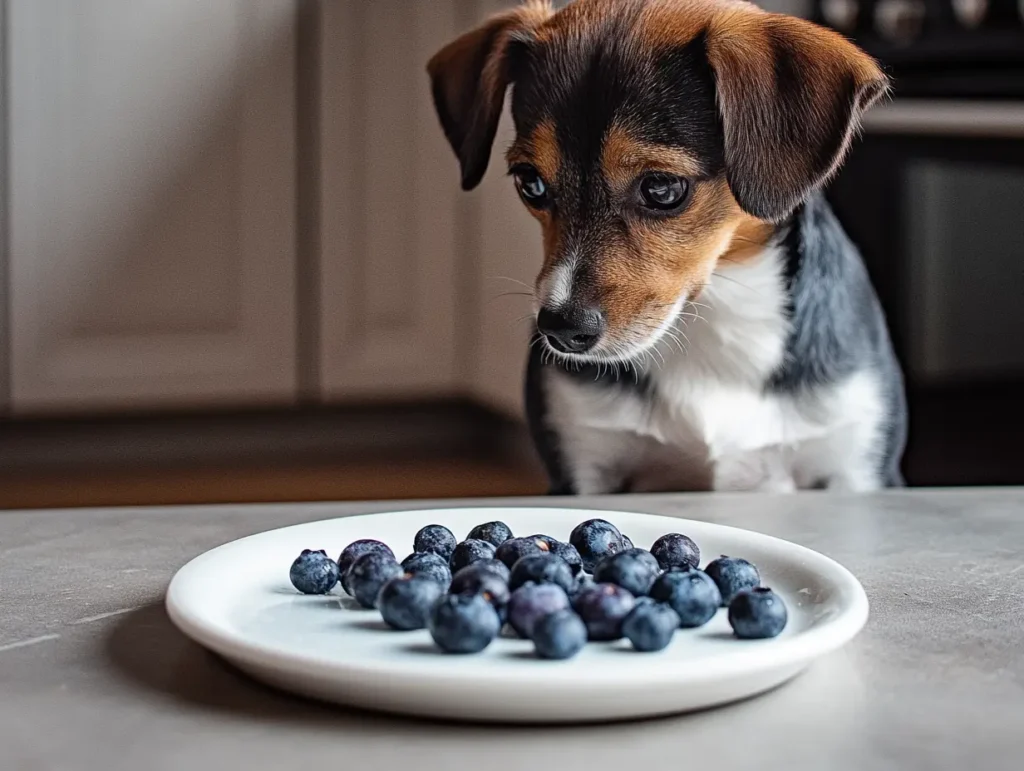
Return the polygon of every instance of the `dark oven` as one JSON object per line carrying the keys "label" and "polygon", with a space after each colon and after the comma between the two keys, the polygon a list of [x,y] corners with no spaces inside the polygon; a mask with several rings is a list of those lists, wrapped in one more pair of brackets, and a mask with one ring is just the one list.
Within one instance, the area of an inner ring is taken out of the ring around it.
{"label": "dark oven", "polygon": [[890,321],[893,337],[908,379],[913,430],[906,463],[908,480],[922,484],[1024,483],[1024,287],[1024,0],[872,0],[825,0],[816,6],[815,18],[844,32],[881,61],[894,80],[893,101],[872,110],[842,172],[828,190],[837,214],[862,251]]}

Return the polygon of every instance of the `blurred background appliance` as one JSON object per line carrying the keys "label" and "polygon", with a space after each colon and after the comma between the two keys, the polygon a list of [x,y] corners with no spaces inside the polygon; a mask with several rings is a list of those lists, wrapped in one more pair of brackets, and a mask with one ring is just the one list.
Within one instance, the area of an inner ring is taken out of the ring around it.
{"label": "blurred background appliance", "polygon": [[1024,427],[1019,397],[1024,381],[1024,2],[1003,0],[819,0],[811,17],[844,33],[881,60],[894,81],[893,102],[869,113],[864,133],[829,192],[838,215],[862,250],[888,315],[899,354],[907,371],[914,427],[907,462],[908,477],[920,484],[1024,482],[1024,461],[1019,440]]}

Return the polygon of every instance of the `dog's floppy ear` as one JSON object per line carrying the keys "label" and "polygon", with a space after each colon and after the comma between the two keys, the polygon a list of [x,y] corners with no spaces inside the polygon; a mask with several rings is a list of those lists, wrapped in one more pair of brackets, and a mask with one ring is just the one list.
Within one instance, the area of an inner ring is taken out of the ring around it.
{"label": "dog's floppy ear", "polygon": [[552,12],[547,0],[528,0],[525,5],[493,17],[481,26],[457,38],[432,57],[427,67],[431,82],[434,103],[444,132],[460,163],[463,189],[468,190],[477,186],[485,173],[504,102],[505,93],[513,78],[513,48],[530,40],[532,30],[549,18]]}
{"label": "dog's floppy ear", "polygon": [[763,220],[780,221],[790,214],[813,188],[825,182],[839,166],[859,125],[860,115],[888,90],[888,81],[874,60],[840,35],[803,20],[746,7],[716,14],[708,28],[706,41],[708,56],[715,77],[719,109],[723,123],[727,179],[736,199],[745,211]]}

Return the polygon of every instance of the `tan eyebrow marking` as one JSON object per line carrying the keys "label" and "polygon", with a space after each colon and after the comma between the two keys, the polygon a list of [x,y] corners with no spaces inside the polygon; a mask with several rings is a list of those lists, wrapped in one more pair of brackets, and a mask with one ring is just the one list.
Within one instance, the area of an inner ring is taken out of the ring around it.
{"label": "tan eyebrow marking", "polygon": [[638,176],[647,171],[662,171],[688,178],[695,178],[703,176],[704,170],[699,160],[693,155],[679,148],[653,144],[637,140],[620,126],[615,125],[610,128],[606,136],[602,150],[602,165],[606,179],[615,188],[622,189],[628,186]]}
{"label": "tan eyebrow marking", "polygon": [[561,155],[558,146],[554,124],[549,120],[545,120],[538,125],[528,137],[517,137],[505,157],[510,166],[519,163],[529,163],[535,166],[544,180],[550,183],[557,179],[561,163]]}

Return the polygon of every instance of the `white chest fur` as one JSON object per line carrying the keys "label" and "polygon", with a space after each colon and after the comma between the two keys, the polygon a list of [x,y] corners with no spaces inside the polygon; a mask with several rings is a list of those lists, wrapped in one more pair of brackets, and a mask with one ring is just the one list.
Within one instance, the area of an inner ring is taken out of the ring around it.
{"label": "white chest fur", "polygon": [[626,486],[633,491],[698,490],[708,489],[788,491],[819,486],[863,490],[879,487],[876,459],[885,415],[878,377],[871,371],[858,372],[839,383],[789,394],[765,390],[765,382],[782,361],[789,327],[778,254],[768,250],[748,263],[719,270],[695,305],[687,307],[673,331],[681,343],[666,335],[648,355],[644,367],[653,387],[646,393],[589,383],[557,373],[549,374],[546,385],[550,403],[549,418],[560,435],[563,454],[580,493],[609,492]]}

